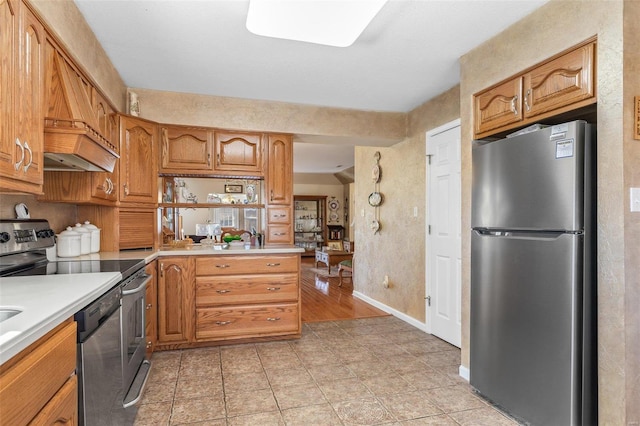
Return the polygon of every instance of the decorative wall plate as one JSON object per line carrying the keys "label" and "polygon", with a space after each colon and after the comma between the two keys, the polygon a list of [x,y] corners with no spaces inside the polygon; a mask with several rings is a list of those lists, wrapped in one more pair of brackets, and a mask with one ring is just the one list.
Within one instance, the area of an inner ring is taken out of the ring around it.
{"label": "decorative wall plate", "polygon": [[328,205],[330,210],[332,211],[336,211],[338,210],[340,205],[338,200],[337,199],[333,199],[329,201]]}
{"label": "decorative wall plate", "polygon": [[370,227],[374,232],[374,234],[379,232],[381,226],[379,221],[377,220],[373,220],[370,225]]}
{"label": "decorative wall plate", "polygon": [[337,222],[339,218],[339,216],[337,212],[331,212],[329,216],[330,221],[335,222]]}
{"label": "decorative wall plate", "polygon": [[371,206],[376,207],[381,205],[383,201],[383,195],[379,192],[372,192],[369,196],[368,201]]}
{"label": "decorative wall plate", "polygon": [[381,175],[381,170],[380,166],[376,164],[376,165],[373,166],[372,171],[372,178],[374,183],[378,183],[380,181]]}

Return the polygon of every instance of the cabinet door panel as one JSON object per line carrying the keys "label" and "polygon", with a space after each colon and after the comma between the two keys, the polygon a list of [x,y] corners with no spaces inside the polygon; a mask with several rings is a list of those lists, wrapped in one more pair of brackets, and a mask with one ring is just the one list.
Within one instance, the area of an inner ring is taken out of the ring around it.
{"label": "cabinet door panel", "polygon": [[215,148],[216,158],[215,169],[218,171],[230,171],[253,172],[260,175],[262,171],[262,136],[258,133],[216,132],[215,132]]}
{"label": "cabinet door panel", "polygon": [[119,246],[120,250],[126,249],[154,247],[156,228],[156,210],[129,210],[121,209],[119,213]]}
{"label": "cabinet door panel", "polygon": [[121,136],[120,181],[120,203],[134,203],[157,204],[157,169],[155,144],[157,139],[157,124],[133,117],[121,116]]}
{"label": "cabinet door panel", "polygon": [[522,103],[522,77],[515,78],[474,96],[474,111],[475,133],[483,133],[494,129],[521,121],[523,117],[521,105]]}
{"label": "cabinet door panel", "polygon": [[193,257],[169,257],[159,259],[158,284],[158,343],[187,343],[192,340],[194,319],[193,312],[195,312],[194,299],[195,266]]}
{"label": "cabinet door panel", "polygon": [[176,126],[163,126],[161,129],[161,154],[160,171],[166,173],[183,173],[196,172],[200,173],[213,170],[212,158],[213,131],[207,129]]}
{"label": "cabinet door panel", "polygon": [[243,304],[254,303],[274,303],[288,301],[296,301],[298,297],[298,274],[290,274],[256,275],[240,275],[196,277],[196,308],[208,305]]}
{"label": "cabinet door panel", "polygon": [[292,142],[290,136],[278,135],[268,135],[268,168],[269,172],[266,181],[266,190],[267,203],[270,205],[288,205],[292,204],[293,190],[293,155]]}
{"label": "cabinet door panel", "polygon": [[146,302],[145,331],[147,341],[146,348],[146,355],[149,360],[155,348],[157,340],[157,260],[145,266],[145,273],[152,277],[146,288],[145,299]]}
{"label": "cabinet door panel", "polygon": [[595,97],[595,43],[590,43],[544,64],[525,74],[524,79],[525,96],[524,101],[524,111],[526,116],[534,116],[561,108],[591,98]]}

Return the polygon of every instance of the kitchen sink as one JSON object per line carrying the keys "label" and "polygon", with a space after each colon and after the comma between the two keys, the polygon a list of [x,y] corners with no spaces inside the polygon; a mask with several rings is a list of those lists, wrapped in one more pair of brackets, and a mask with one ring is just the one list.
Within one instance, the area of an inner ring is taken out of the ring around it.
{"label": "kitchen sink", "polygon": [[0,307],[0,322],[2,322],[22,312],[22,310],[13,308],[8,308]]}

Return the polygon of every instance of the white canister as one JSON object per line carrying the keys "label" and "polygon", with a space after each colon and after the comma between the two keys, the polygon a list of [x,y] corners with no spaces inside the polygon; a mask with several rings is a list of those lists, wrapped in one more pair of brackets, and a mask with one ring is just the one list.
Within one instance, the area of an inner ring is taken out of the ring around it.
{"label": "white canister", "polygon": [[88,221],[84,221],[83,228],[88,229],[91,233],[91,248],[90,253],[98,253],[100,250],[100,229],[96,226],[92,224]]}
{"label": "white canister", "polygon": [[81,255],[89,254],[91,251],[91,231],[84,227],[78,222],[73,229],[77,232],[81,234]]}
{"label": "white canister", "polygon": [[57,257],[75,257],[81,255],[81,234],[75,231],[71,227],[67,227],[66,230],[57,235],[57,241],[56,245],[57,249]]}

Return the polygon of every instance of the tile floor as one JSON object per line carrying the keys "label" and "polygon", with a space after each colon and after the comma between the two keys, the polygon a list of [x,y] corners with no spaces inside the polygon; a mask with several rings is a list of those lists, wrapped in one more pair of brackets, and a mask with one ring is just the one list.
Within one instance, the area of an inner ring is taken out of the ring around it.
{"label": "tile floor", "polygon": [[219,426],[254,425],[258,426],[281,425],[327,426],[332,425],[518,425],[476,395],[459,375],[460,351],[442,340],[422,332],[394,317],[385,317],[304,324],[302,339],[293,340],[154,353],[152,372],[139,408],[135,426],[193,424]]}

